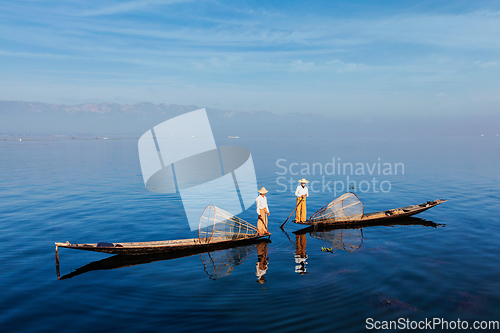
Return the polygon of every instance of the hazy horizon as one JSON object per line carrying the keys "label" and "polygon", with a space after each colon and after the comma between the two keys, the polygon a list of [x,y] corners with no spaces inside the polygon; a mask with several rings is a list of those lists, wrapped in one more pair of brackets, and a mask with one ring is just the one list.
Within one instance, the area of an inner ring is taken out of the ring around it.
{"label": "hazy horizon", "polygon": [[[347,135],[366,136],[481,136],[498,136],[499,132],[500,115],[459,115],[453,116],[443,115],[423,116],[412,114],[360,116],[355,114],[323,115],[311,113],[299,113],[277,114],[269,112],[248,112],[236,110],[224,110],[206,107],[207,113],[215,136],[235,136],[258,137],[287,136],[343,136]],[[3,120],[0,124],[0,135],[22,134],[41,135],[116,135],[135,136],[160,123],[182,114],[202,108],[196,105],[154,104],[148,102],[131,104],[119,104],[113,103],[66,105],[16,101],[0,101],[0,115]]]}

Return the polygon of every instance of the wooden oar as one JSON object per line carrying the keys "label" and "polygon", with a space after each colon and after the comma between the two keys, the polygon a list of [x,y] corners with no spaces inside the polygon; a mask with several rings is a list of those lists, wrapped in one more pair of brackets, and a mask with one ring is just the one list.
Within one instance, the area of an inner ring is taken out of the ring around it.
{"label": "wooden oar", "polygon": [[289,218],[290,218],[297,208],[301,203],[304,199],[304,197],[302,197],[302,198],[296,206],[292,212],[285,221],[280,227],[282,230],[284,226],[287,222]]}

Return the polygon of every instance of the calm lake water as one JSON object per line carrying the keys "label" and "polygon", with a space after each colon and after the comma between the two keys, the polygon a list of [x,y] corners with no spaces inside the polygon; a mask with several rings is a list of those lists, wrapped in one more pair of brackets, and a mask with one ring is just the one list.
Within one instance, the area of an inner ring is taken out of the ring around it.
{"label": "calm lake water", "polygon": [[[252,152],[259,186],[269,189],[271,243],[255,245],[175,259],[157,257],[129,262],[115,262],[106,254],[60,249],[60,276],[64,279],[58,280],[54,257],[54,242],[115,242],[160,240],[195,237],[189,229],[179,196],[148,193],[143,183],[137,150],[137,138],[100,140],[43,137],[0,141],[0,240],[2,247],[0,314],[1,331],[128,332],[179,332],[186,331],[215,332],[292,331],[315,332],[357,332],[365,330],[367,318],[384,322],[404,318],[414,321],[436,318],[452,321],[500,320],[500,220],[498,212],[500,201],[500,137],[494,137],[377,137],[334,137],[217,139],[218,145],[243,145]],[[365,212],[384,210],[442,198],[448,201],[397,225],[300,233],[304,227],[288,222],[283,233],[279,227],[293,209],[295,200],[290,190],[290,176],[295,189],[297,179],[304,177],[315,182],[308,203],[308,216],[343,192],[334,193],[334,182],[346,184],[348,176],[356,182],[355,192],[364,204]],[[334,159],[341,163],[350,163],[360,172],[355,163],[369,164],[364,174],[326,174],[324,167]],[[257,283],[258,254],[267,252],[267,259],[264,283]],[[255,225],[254,206],[240,216]],[[306,169],[316,163],[315,173]]]}

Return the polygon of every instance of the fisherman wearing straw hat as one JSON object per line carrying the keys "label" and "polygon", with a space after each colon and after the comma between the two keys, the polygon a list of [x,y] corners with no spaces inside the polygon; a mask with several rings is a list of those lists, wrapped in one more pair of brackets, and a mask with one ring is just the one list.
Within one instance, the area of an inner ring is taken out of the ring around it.
{"label": "fisherman wearing straw hat", "polygon": [[310,183],[304,178],[298,181],[300,184],[297,188],[295,192],[295,196],[297,197],[296,220],[298,222],[302,222],[307,220],[306,205],[306,197],[308,197],[308,188],[306,187],[306,183]]}
{"label": "fisherman wearing straw hat", "polygon": [[257,227],[258,235],[261,236],[270,234],[267,227],[268,221],[268,215],[270,215],[266,197],[265,196],[268,191],[263,187],[258,191],[260,195],[256,199],[257,210],[258,216],[258,220]]}

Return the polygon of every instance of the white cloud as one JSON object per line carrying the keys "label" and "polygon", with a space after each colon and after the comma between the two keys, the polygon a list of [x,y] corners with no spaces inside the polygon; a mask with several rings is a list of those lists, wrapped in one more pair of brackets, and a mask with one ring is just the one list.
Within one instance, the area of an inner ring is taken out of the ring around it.
{"label": "white cloud", "polygon": [[0,49],[0,56],[12,57],[19,58],[34,58],[57,59],[63,59],[82,60],[86,60],[90,59],[88,57],[76,56],[72,56],[61,54],[45,53],[41,53],[19,52],[15,52],[3,50]]}
{"label": "white cloud", "polygon": [[483,68],[494,68],[498,66],[498,63],[495,61],[484,62],[480,61],[475,61],[473,64],[478,67]]}
{"label": "white cloud", "polygon": [[190,0],[133,0],[135,1],[123,2],[112,5],[84,11],[79,16],[89,16],[110,15],[123,13],[138,10],[142,8],[161,5],[167,5],[176,3],[186,2]]}
{"label": "white cloud", "polygon": [[297,60],[292,62],[290,72],[299,72],[297,71],[305,72],[309,71],[313,68],[314,64],[314,62],[310,62],[306,63],[302,62],[302,60]]}
{"label": "white cloud", "polygon": [[206,58],[199,58],[195,61],[192,62],[192,68],[196,70],[219,70],[231,67],[234,64],[242,60],[242,56],[233,56],[221,57],[213,56]]}
{"label": "white cloud", "polygon": [[353,71],[356,70],[362,66],[364,65],[360,63],[345,63],[341,60],[339,59],[335,59],[331,61],[329,61],[325,64],[329,65],[333,65],[334,68],[336,68],[337,72]]}

